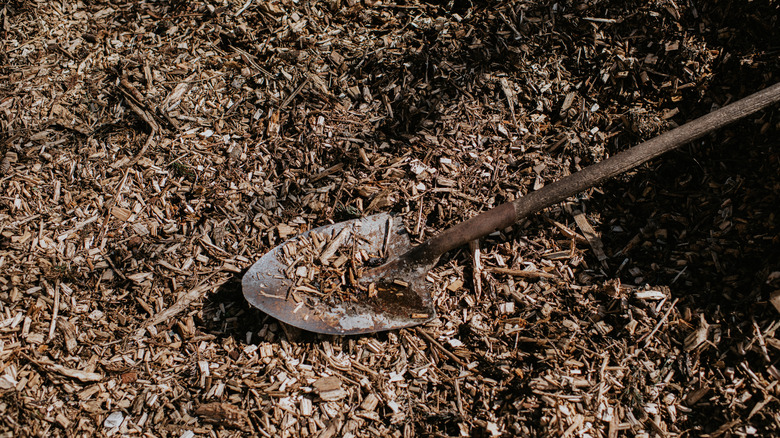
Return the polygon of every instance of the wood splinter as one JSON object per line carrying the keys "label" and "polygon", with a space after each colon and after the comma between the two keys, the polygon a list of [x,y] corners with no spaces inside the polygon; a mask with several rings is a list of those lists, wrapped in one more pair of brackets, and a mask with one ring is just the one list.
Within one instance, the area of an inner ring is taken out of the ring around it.
{"label": "wood splinter", "polygon": [[351,233],[350,227],[344,227],[338,234],[326,247],[320,256],[319,259],[322,265],[326,266],[329,264],[329,260],[340,248],[344,244]]}

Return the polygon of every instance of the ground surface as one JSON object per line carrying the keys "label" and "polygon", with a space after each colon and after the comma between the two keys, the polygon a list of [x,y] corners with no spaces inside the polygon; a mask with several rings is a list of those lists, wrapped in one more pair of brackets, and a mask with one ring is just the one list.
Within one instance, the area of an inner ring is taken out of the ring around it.
{"label": "ground surface", "polygon": [[[287,0],[263,2],[5,2],[0,12],[0,428],[5,435],[292,436],[768,436],[780,434],[778,312],[768,299],[780,286],[780,142],[780,108],[769,109],[481,241],[476,274],[473,251],[465,247],[444,256],[433,273],[438,318],[424,327],[358,337],[318,336],[282,325],[245,304],[239,278],[252,262],[285,239],[315,226],[386,210],[402,214],[416,239],[425,237],[780,80],[780,3],[774,1],[400,2]],[[602,237],[605,260],[578,236],[577,211]],[[507,276],[495,267],[527,272]]]}

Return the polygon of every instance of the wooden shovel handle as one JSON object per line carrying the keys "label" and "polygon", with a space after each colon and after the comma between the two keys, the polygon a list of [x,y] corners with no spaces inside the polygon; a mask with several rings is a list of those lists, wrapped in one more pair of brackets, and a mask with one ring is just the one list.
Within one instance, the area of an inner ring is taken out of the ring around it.
{"label": "wooden shovel handle", "polygon": [[651,159],[703,136],[708,133],[756,112],[780,100],[780,83],[778,83],[681,126],[559,180],[512,202],[503,204],[448,229],[412,249],[408,255],[428,261],[435,261],[446,252],[496,231],[506,228],[525,217],[566,199],[586,189],[597,185],[612,177],[634,168]]}

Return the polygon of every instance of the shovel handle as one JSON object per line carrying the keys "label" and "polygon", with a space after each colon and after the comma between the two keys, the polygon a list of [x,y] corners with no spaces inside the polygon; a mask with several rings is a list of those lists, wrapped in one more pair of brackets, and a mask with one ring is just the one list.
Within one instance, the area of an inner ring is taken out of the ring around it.
{"label": "shovel handle", "polygon": [[502,204],[488,211],[463,222],[440,233],[412,249],[414,256],[429,262],[435,262],[443,254],[466,243],[507,227],[530,215],[635,167],[670,150],[677,148],[706,134],[758,111],[780,100],[780,83],[778,83],[674,129],[615,155],[607,159],[561,179],[511,202]]}

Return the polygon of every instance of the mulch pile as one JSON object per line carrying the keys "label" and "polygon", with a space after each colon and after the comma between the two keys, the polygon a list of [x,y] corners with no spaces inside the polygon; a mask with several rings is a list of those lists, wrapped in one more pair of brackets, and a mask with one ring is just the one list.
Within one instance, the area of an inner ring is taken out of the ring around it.
{"label": "mulch pile", "polygon": [[10,0],[0,10],[0,427],[4,436],[392,436],[559,436],[578,437],[771,436],[780,434],[780,317],[780,143],[780,108],[771,108],[472,245],[446,254],[432,272],[437,318],[419,328],[355,337],[317,336],[279,323],[245,303],[240,276],[258,258],[287,239],[324,224],[386,211],[400,214],[417,241],[780,80],[780,4],[775,1],[400,1],[396,3],[370,0],[282,1],[62,2]]}

